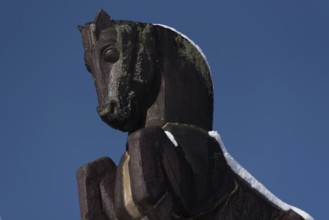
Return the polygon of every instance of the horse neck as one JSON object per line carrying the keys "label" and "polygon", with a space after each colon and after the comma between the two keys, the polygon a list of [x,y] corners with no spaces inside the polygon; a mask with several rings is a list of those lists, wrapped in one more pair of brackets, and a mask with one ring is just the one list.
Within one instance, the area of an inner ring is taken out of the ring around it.
{"label": "horse neck", "polygon": [[201,75],[196,68],[189,66],[184,66],[179,58],[175,56],[176,54],[172,52],[163,56],[162,65],[159,75],[161,79],[160,87],[158,91],[158,95],[155,101],[147,111],[146,126],[163,126],[166,122],[188,124],[197,126],[206,130],[212,130],[212,126],[213,102],[212,97],[209,93],[208,89],[203,80]]}

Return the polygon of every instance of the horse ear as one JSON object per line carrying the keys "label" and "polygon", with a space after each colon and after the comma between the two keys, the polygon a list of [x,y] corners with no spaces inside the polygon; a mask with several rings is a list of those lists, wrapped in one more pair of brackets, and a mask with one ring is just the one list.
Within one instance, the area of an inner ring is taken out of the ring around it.
{"label": "horse ear", "polygon": [[106,27],[110,26],[114,24],[114,22],[110,16],[102,9],[98,12],[98,13],[96,17],[94,22],[96,26],[96,30],[98,29],[100,30],[105,28]]}
{"label": "horse ear", "polygon": [[81,34],[83,30],[83,26],[79,25],[77,27],[80,32]]}

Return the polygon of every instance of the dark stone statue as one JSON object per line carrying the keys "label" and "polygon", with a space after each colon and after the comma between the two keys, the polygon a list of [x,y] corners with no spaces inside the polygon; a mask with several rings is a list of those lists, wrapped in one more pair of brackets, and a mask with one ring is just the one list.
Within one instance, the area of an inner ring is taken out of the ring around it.
{"label": "dark stone statue", "polygon": [[112,127],[128,133],[126,150],[118,166],[109,158],[105,157],[84,165],[77,172],[81,220],[172,220],[176,219],[205,220],[268,220],[272,219],[291,220],[302,220],[303,218],[293,211],[279,208],[255,190],[243,179],[232,171],[225,158],[219,143],[207,133],[212,130],[213,108],[213,90],[208,65],[199,50],[184,36],[164,26],[137,22],[112,20],[102,9],[94,21],[79,27],[82,34],[83,46],[85,50],[85,65],[93,77],[99,102],[98,112],[103,121]]}

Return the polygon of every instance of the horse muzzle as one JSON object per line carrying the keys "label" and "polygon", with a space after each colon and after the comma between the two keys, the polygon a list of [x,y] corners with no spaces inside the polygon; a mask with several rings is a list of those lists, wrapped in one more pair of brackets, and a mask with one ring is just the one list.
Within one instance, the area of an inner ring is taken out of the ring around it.
{"label": "horse muzzle", "polygon": [[117,115],[118,111],[118,102],[116,101],[111,101],[109,102],[104,103],[106,104],[100,105],[98,106],[97,109],[98,112],[101,117],[108,115],[112,117],[115,117]]}
{"label": "horse muzzle", "polygon": [[116,101],[112,100],[111,101],[104,103],[104,104],[97,107],[98,114],[105,123],[114,128],[123,131],[129,131],[131,126],[130,124],[131,118],[135,116],[134,115],[136,110],[135,105],[129,102],[129,104],[128,105],[124,107],[120,106],[120,103]]}

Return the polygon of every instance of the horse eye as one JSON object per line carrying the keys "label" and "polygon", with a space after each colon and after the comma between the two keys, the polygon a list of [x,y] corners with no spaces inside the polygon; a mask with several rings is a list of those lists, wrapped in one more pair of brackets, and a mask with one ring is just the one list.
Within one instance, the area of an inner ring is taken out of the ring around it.
{"label": "horse eye", "polygon": [[119,54],[117,50],[113,48],[108,48],[110,49],[106,49],[103,54],[103,59],[108,62],[113,63],[115,63],[119,58]]}

